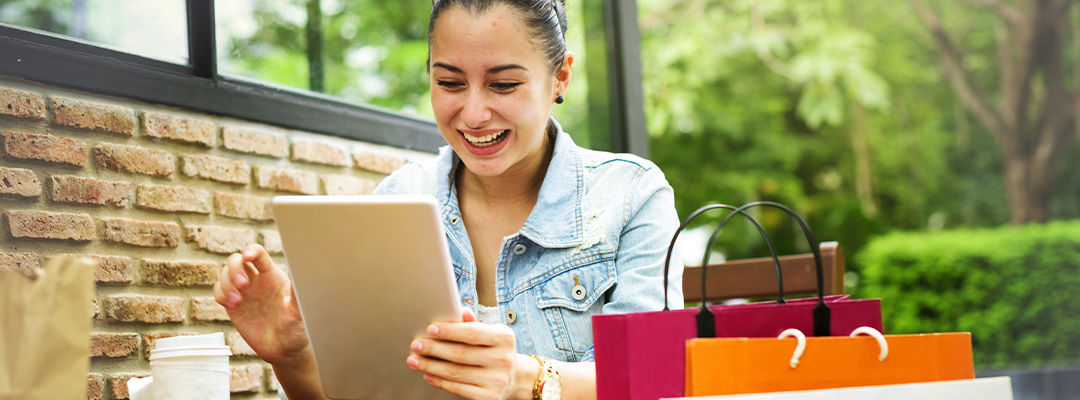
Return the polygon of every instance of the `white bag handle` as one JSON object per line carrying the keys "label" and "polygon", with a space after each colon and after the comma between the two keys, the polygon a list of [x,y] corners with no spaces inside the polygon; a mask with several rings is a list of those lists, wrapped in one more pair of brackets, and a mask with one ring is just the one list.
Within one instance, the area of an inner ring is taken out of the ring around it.
{"label": "white bag handle", "polygon": [[[778,339],[793,337],[797,339],[797,344],[789,363],[791,368],[796,368],[802,355],[805,351],[806,345],[806,336],[799,330],[794,328],[790,328],[783,331],[778,337]],[[863,326],[853,330],[849,337],[855,337],[861,334],[873,337],[879,343],[880,351],[878,358],[879,362],[883,361],[887,358],[889,350],[888,345],[883,335],[873,327]]]}
{"label": "white bag handle", "polygon": [[868,326],[862,326],[852,331],[852,333],[848,336],[853,337],[863,334],[873,337],[878,343],[880,347],[880,352],[878,358],[879,361],[883,361],[887,358],[889,350],[888,345],[883,335],[877,330]]}
{"label": "white bag handle", "polygon": [[794,328],[790,328],[783,331],[778,337],[778,339],[783,339],[789,337],[795,337],[797,340],[797,344],[789,364],[791,368],[796,368],[799,362],[799,359],[805,351],[806,343],[806,336],[799,330]]}

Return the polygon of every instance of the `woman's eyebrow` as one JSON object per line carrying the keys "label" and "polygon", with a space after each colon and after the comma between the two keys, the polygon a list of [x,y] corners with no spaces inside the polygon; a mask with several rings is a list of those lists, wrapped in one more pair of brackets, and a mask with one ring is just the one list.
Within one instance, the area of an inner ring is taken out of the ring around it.
{"label": "woman's eyebrow", "polygon": [[440,62],[436,62],[431,66],[445,69],[455,73],[464,73],[464,71],[454,66]]}
{"label": "woman's eyebrow", "polygon": [[[489,74],[493,74],[507,70],[514,69],[519,69],[527,71],[526,67],[516,64],[506,64],[489,68],[486,72]],[[463,69],[441,62],[436,62],[432,64],[433,67],[442,68],[455,73],[464,73]]]}
{"label": "woman's eyebrow", "polygon": [[517,64],[507,64],[493,67],[488,69],[487,72],[489,74],[493,74],[507,70],[514,69],[519,69],[523,70],[528,71],[525,67]]}

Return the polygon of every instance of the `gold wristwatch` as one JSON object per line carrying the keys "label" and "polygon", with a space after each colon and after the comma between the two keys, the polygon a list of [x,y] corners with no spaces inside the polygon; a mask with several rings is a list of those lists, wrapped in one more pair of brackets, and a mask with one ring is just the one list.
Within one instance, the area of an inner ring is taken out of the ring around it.
{"label": "gold wristwatch", "polygon": [[540,369],[536,380],[533,386],[533,400],[561,400],[562,389],[561,378],[558,371],[551,360],[537,355],[531,355],[539,363]]}

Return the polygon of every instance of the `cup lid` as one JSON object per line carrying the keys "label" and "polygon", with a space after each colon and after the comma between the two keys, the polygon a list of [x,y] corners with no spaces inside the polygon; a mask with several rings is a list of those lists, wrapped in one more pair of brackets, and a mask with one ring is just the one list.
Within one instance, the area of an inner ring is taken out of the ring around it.
{"label": "cup lid", "polygon": [[216,332],[210,334],[198,335],[178,336],[160,339],[156,340],[153,351],[181,348],[216,346],[225,346],[224,334],[221,332]]}

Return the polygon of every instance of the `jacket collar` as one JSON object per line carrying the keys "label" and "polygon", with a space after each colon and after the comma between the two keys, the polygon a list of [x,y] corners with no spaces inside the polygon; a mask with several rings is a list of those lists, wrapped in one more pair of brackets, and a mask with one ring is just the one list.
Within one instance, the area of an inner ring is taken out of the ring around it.
{"label": "jacket collar", "polygon": [[[556,128],[553,154],[542,184],[536,204],[519,233],[535,243],[546,248],[564,248],[580,245],[583,241],[582,201],[584,193],[584,176],[583,165],[578,148],[569,135],[563,131],[561,125],[552,118],[552,122]],[[443,206],[443,216],[461,215],[453,183],[456,171],[461,165],[460,159],[448,145],[440,148],[436,197]]]}

